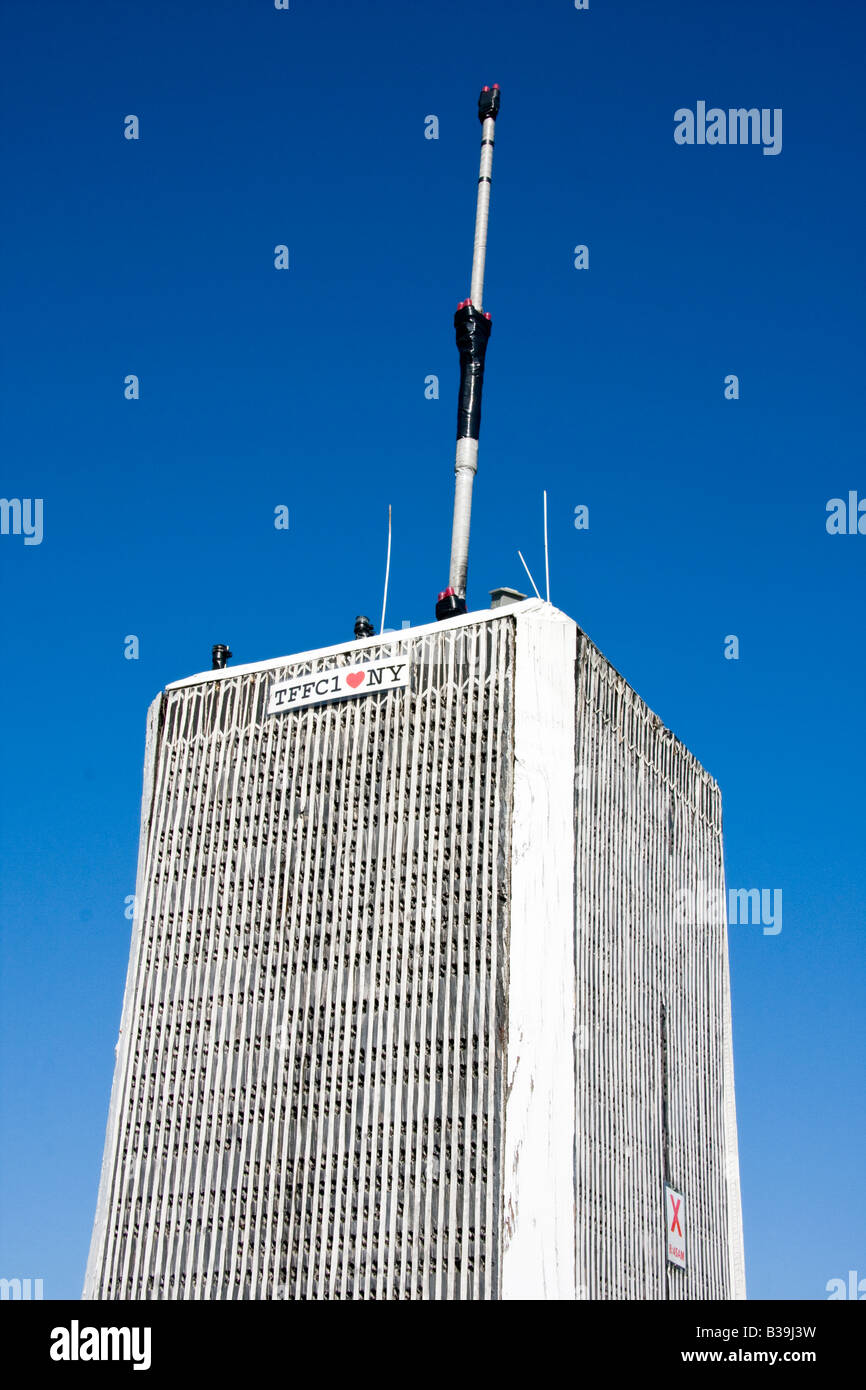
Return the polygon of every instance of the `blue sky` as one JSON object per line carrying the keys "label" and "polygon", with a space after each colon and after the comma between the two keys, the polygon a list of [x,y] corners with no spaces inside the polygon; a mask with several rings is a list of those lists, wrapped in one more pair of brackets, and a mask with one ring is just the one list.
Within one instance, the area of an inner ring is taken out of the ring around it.
{"label": "blue sky", "polygon": [[[129,944],[146,705],[166,682],[208,667],[211,643],[225,640],[244,662],[347,639],[356,613],[380,610],[388,504],[395,518],[388,625],[429,622],[449,565],[457,369],[452,311],[468,295],[479,133],[474,103],[483,82],[501,83],[485,304],[492,314],[469,576],[469,607],[485,608],[493,586],[526,587],[517,547],[540,578],[542,487],[549,491],[552,594],[722,784],[729,885],[783,890],[783,931],[733,925],[731,952],[740,1151],[749,1296],[823,1298],[828,1279],[866,1272],[864,1153],[864,535],[828,536],[827,500],[866,490],[864,443],[862,12],[849,3],[644,3],[442,0],[434,6],[294,0],[286,13],[266,1],[72,6],[56,2],[3,6],[5,175],[1,495],[44,499],[43,543],[0,535],[3,620],[0,1005],[0,1276],[43,1278],[46,1297],[79,1296],[93,1215]],[[697,105],[783,109],[783,151],[675,144],[673,112]],[[140,377],[140,400],[123,399],[127,374]],[[574,269],[574,245],[589,246],[589,270]],[[126,115],[139,116],[140,139],[123,139]],[[290,269],[274,269],[275,245],[289,246]],[[726,635],[739,636],[740,660],[724,659]],[[576,505],[589,506],[589,530],[574,529]],[[440,377],[440,399],[424,399],[427,375]],[[423,138],[428,114],[439,116],[439,140]],[[739,400],[723,397],[729,373],[739,376]],[[287,532],[272,525],[279,504],[290,508]],[[129,634],[139,637],[139,660],[123,658]]]}

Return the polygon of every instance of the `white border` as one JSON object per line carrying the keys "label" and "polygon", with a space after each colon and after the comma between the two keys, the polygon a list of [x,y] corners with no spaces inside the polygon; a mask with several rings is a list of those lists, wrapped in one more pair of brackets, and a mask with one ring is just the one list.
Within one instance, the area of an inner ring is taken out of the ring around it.
{"label": "white border", "polygon": [[573,1300],[576,1295],[575,1134],[576,1125],[575,1028],[575,851],[574,812],[576,623],[550,605],[537,601],[517,625],[514,707],[514,775],[511,868],[505,1136],[503,1145],[502,1298],[509,1300]]}

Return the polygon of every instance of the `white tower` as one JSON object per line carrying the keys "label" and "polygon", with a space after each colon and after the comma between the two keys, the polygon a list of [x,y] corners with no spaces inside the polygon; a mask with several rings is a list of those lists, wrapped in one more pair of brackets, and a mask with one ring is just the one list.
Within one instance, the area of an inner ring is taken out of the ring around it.
{"label": "white tower", "polygon": [[228,648],[214,648],[216,670],[170,685],[150,707],[133,939],[85,1296],[109,1298],[743,1298],[744,1289],[719,788],[568,617],[538,599],[467,614],[466,573],[489,317],[482,299],[498,86],[479,95],[482,132],[471,293],[454,314],[460,365],[451,566],[433,625],[227,670]]}
{"label": "white tower", "polygon": [[719,788],[571,620],[548,604],[532,600],[278,660],[204,673],[169,686],[150,707],[133,939],[85,1296],[109,1298],[743,1298],[744,1290]]}

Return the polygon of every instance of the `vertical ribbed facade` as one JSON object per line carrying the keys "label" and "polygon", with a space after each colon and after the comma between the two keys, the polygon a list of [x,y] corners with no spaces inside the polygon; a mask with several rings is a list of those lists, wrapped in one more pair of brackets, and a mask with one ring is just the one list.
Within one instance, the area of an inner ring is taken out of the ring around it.
{"label": "vertical ribbed facade", "polygon": [[358,662],[358,651],[172,688],[159,700],[152,726],[152,793],[146,788],[135,932],[88,1292],[107,1298],[486,1298],[496,1290],[502,1074],[503,956],[507,886],[513,624],[473,626],[364,650],[366,659],[397,651],[412,658],[411,687],[269,716],[265,713],[272,682]]}
{"label": "vertical ribbed facade", "polygon": [[[743,1296],[742,1248],[729,1032],[730,1025],[720,792],[715,782],[585,637],[578,638],[576,785],[576,953],[578,996],[576,1193],[579,1212],[578,1282],[584,1297],[607,1299],[652,1298],[710,1299]],[[666,1266],[666,1245],[659,1237],[665,1179],[686,1198],[687,1269]]]}
{"label": "vertical ribbed facade", "polygon": [[[695,881],[723,888],[719,789],[570,621],[547,605],[531,600],[513,608],[176,683],[155,700],[149,717],[133,939],[85,1296],[96,1298],[266,1298],[731,1297],[741,1293],[741,1244],[724,918],[687,923],[676,909],[677,891]],[[267,715],[273,683],[393,655],[411,663],[408,686]],[[688,1198],[689,1268],[665,1272],[662,1184],[666,1178]]]}

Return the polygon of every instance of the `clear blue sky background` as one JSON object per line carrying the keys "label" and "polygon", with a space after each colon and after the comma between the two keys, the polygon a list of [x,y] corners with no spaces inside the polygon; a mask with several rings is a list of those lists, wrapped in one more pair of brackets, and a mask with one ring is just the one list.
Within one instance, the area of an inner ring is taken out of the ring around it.
{"label": "clear blue sky background", "polygon": [[[491,586],[527,587],[516,548],[542,573],[541,487],[549,489],[552,593],[722,784],[729,885],[783,889],[783,932],[731,927],[735,1054],[749,1295],[823,1299],[828,1279],[866,1270],[864,1154],[864,536],[828,536],[826,501],[866,487],[864,441],[862,8],[851,3],[701,0],[501,3],[292,0],[287,13],[265,0],[16,4],[2,7],[4,164],[2,496],[44,498],[44,543],[2,535],[2,851],[0,1276],[44,1278],[46,1297],[79,1296],[92,1224],[130,936],[123,900],[134,890],[145,710],[161,685],[208,666],[211,643],[224,640],[246,662],[347,639],[356,613],[380,609],[388,503],[395,508],[390,623],[431,621],[436,592],[448,581],[456,381],[452,310],[468,294],[479,134],[474,102],[484,81],[502,84],[485,307],[493,312],[470,567],[470,607],[486,607]],[[673,112],[698,102],[783,109],[783,152],[675,145]],[[572,268],[576,243],[590,246],[590,271]],[[275,244],[290,246],[290,270],[273,269]],[[123,399],[126,374],[140,376],[141,400]],[[741,399],[724,400],[725,374],[739,375]],[[123,139],[125,115],[140,116],[140,140]],[[739,635],[740,660],[724,660],[725,635]],[[290,507],[289,532],[273,529],[276,505]],[[578,503],[590,506],[590,530],[573,528]],[[123,659],[126,635],[140,638],[140,660]],[[427,114],[440,117],[439,141],[423,138]],[[423,396],[429,373],[442,381],[439,401]]]}

